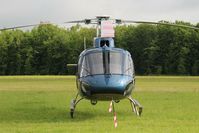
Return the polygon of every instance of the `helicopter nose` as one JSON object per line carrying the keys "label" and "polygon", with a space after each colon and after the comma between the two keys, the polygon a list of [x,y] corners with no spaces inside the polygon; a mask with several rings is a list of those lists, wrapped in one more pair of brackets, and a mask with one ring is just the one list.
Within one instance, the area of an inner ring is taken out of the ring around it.
{"label": "helicopter nose", "polygon": [[96,94],[102,93],[117,94],[121,94],[123,95],[127,85],[128,85],[129,81],[132,81],[132,77],[121,75],[94,75],[96,76],[91,76],[90,78],[90,76],[84,79],[84,81],[91,87],[89,87],[92,94],[98,93]]}
{"label": "helicopter nose", "polygon": [[110,75],[106,75],[104,76],[104,80],[107,86],[108,84],[109,86],[109,79],[112,77]]}

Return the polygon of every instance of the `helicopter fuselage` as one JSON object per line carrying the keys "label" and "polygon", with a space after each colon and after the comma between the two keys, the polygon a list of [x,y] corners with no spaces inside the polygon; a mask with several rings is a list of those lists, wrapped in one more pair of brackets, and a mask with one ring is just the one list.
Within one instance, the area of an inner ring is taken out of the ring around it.
{"label": "helicopter fuselage", "polygon": [[97,101],[100,100],[106,101],[123,99],[131,95],[132,91],[134,88],[135,83],[134,70],[133,62],[130,54],[128,51],[118,48],[107,47],[106,44],[105,46],[97,48],[88,49],[83,51],[80,55],[78,64],[77,83],[77,87],[80,95],[84,98]]}

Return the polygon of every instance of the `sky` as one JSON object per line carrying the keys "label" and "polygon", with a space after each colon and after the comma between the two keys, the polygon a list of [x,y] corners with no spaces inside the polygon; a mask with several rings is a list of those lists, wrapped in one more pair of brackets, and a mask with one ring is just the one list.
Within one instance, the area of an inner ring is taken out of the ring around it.
{"label": "sky", "polygon": [[173,22],[176,20],[180,20],[188,22],[195,24],[199,22],[199,0],[0,0],[0,28],[16,26],[20,25],[33,24],[38,23],[42,21],[47,21],[55,23],[62,23],[67,21],[83,19],[88,18],[93,18],[100,15],[108,15],[114,18],[124,19],[131,20],[154,21],[166,20]]}

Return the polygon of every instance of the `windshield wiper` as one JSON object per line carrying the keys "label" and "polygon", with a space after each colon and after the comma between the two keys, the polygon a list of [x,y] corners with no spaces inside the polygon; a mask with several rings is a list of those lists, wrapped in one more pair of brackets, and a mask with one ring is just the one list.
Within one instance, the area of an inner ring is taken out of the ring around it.
{"label": "windshield wiper", "polygon": [[89,71],[89,70],[84,67],[81,68],[83,69],[91,75],[93,74]]}
{"label": "windshield wiper", "polygon": [[130,67],[123,72],[125,73],[131,69],[131,67]]}

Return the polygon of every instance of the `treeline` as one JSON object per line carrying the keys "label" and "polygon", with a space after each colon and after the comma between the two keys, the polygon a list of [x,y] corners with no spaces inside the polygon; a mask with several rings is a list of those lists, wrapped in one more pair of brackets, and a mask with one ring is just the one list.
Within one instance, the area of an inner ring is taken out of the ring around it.
{"label": "treeline", "polygon": [[[162,74],[165,75],[199,75],[199,30],[197,31],[189,29],[174,27],[164,26],[144,25],[144,24],[136,27],[132,26],[122,26],[116,28],[116,42],[120,47],[124,47],[132,54],[136,68],[136,71],[140,74],[149,75],[153,74],[158,75]],[[186,23],[180,22],[175,22],[178,24],[182,24],[191,25]],[[199,27],[199,24],[196,26]]]}
{"label": "treeline", "polygon": [[[92,47],[94,38],[96,34],[95,28],[84,28],[77,25],[69,29],[65,29],[54,25],[46,24],[48,25],[41,25],[32,29],[31,31],[14,30],[4,31],[0,32],[0,75],[56,75],[69,74],[69,70],[66,65],[69,63],[77,63],[79,55],[84,48],[84,38],[86,38],[87,47]],[[137,74],[146,75],[199,75],[199,31],[189,29],[156,25],[150,25],[142,24],[137,26],[127,25],[118,26],[115,28],[116,32],[115,42],[117,47],[125,48],[131,53],[134,60],[135,68]],[[175,22],[177,23],[191,25],[183,22]]]}
{"label": "treeline", "polygon": [[8,31],[4,31],[0,33],[0,75],[46,75],[48,74],[53,75],[57,75],[67,74],[66,64],[71,63],[77,63],[79,53],[84,49],[83,46],[84,37],[87,38],[87,45],[91,46],[93,38],[95,34],[95,29],[89,28],[80,28],[79,26],[75,26],[70,29],[66,30],[53,25],[47,24],[49,25],[41,25],[35,28],[30,31],[12,30]]}

